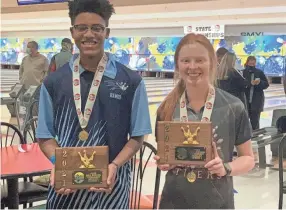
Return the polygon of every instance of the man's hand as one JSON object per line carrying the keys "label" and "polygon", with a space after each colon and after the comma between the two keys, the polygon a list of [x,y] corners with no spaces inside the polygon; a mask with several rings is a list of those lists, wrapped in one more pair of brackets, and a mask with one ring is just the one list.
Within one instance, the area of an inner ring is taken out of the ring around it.
{"label": "man's hand", "polygon": [[111,193],[112,190],[115,184],[116,177],[118,168],[117,167],[114,163],[111,163],[110,165],[109,163],[108,170],[107,185],[110,187],[106,189],[107,188],[96,188],[92,187],[89,189],[90,191],[101,192]]}
{"label": "man's hand", "polygon": [[[58,190],[55,191],[59,194],[62,194],[67,195],[71,193],[73,193],[76,191],[74,190],[68,189],[62,188]],[[50,178],[50,184],[53,188],[54,186],[54,177],[55,171],[54,166],[51,171]]]}
{"label": "man's hand", "polygon": [[160,157],[156,155],[154,156],[154,160],[156,160],[157,165],[160,170],[164,171],[168,171],[176,167],[175,165],[163,164],[158,164],[158,160],[160,160]]}
{"label": "man's hand", "polygon": [[219,156],[217,151],[216,144],[214,141],[212,145],[213,149],[214,159],[208,162],[205,166],[210,172],[211,174],[215,174],[221,177],[226,175],[226,171],[224,167],[222,159]]}

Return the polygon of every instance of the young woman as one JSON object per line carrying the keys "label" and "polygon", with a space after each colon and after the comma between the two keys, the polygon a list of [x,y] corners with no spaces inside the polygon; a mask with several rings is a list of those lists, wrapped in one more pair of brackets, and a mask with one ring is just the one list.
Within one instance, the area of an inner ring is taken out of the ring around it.
{"label": "young woman", "polygon": [[234,53],[227,52],[221,60],[219,67],[218,65],[217,76],[217,82],[218,82],[217,86],[221,89],[235,96],[241,100],[247,109],[246,97],[245,95],[246,81],[242,74],[237,70],[235,68],[235,64],[237,59]]}
{"label": "young woman", "polygon": [[[215,209],[224,208],[229,209],[234,208],[233,187],[233,183],[232,176],[240,175],[249,171],[254,167],[254,161],[250,138],[251,138],[251,127],[244,106],[240,100],[224,91],[213,87],[215,79],[217,62],[213,47],[206,37],[201,35],[187,34],[181,41],[176,49],[175,60],[176,67],[175,71],[178,81],[175,87],[166,98],[158,109],[157,121],[184,121],[186,115],[188,121],[199,121],[209,118],[213,126],[216,130],[215,134],[217,141],[213,143],[215,157],[202,168],[196,168],[193,166],[157,165],[162,170],[168,171],[161,199],[160,206],[161,209],[192,209],[196,208]],[[233,161],[232,157],[234,146],[236,146],[239,157]],[[205,112],[205,103],[214,101],[213,106]],[[183,108],[179,105],[182,100],[187,101],[187,107]],[[190,172],[193,174],[192,179],[187,176]],[[161,157],[155,156],[156,161]]]}

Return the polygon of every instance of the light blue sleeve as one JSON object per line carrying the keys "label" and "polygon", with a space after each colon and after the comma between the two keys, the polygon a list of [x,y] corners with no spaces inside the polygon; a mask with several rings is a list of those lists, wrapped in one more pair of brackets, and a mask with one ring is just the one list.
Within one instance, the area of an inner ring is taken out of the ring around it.
{"label": "light blue sleeve", "polygon": [[135,92],[132,104],[131,119],[130,136],[133,137],[146,135],[152,133],[152,131],[150,119],[149,107],[146,89],[143,79],[138,86]]}
{"label": "light blue sleeve", "polygon": [[42,84],[40,92],[39,108],[38,121],[38,125],[36,131],[36,138],[43,139],[48,139],[55,138],[54,120],[54,116],[53,105],[51,97],[47,90],[46,85]]}

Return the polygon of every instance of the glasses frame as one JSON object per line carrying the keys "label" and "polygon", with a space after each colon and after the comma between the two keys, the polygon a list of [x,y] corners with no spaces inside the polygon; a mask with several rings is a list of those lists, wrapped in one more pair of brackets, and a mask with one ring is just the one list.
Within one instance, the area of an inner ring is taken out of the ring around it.
{"label": "glasses frame", "polygon": [[[94,24],[90,26],[83,24],[76,24],[78,25],[74,25],[70,28],[73,29],[78,33],[82,33],[83,34],[87,32],[89,30],[94,34],[101,34],[105,32],[103,31],[109,30],[109,28],[104,26],[100,24]],[[80,31],[78,28],[79,26],[83,26],[87,28],[84,31]],[[93,27],[100,27],[101,29],[101,31],[97,31],[93,30]]]}

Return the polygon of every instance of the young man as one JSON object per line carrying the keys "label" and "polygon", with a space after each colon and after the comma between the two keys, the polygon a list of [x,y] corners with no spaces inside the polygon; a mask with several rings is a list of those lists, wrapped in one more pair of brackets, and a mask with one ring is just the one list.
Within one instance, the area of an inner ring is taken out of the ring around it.
{"label": "young man", "polygon": [[69,189],[61,189],[56,192],[53,187],[54,177],[54,169],[51,173],[51,183],[47,203],[47,209],[67,209],[71,208],[82,209],[129,209],[130,173],[130,160],[142,145],[144,136],[151,133],[151,127],[146,90],[142,78],[136,73],[116,61],[112,55],[104,53],[104,41],[109,35],[108,22],[114,10],[113,6],[106,0],[75,0],[69,2],[69,13],[72,25],[71,33],[81,55],[74,55],[70,61],[50,76],[44,81],[41,91],[37,137],[43,153],[54,163],[55,147],[79,147],[108,145],[110,163],[108,167],[108,175],[107,182],[110,188],[106,193],[103,189],[89,188],[91,189],[73,191]]}

